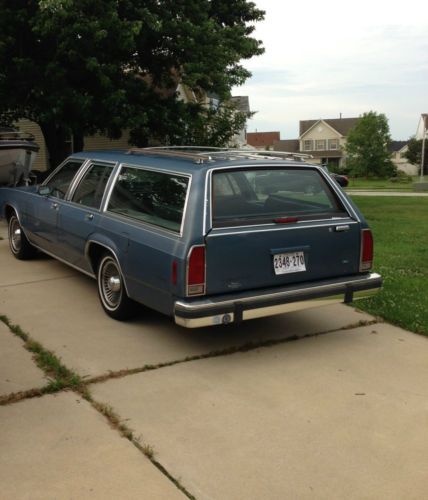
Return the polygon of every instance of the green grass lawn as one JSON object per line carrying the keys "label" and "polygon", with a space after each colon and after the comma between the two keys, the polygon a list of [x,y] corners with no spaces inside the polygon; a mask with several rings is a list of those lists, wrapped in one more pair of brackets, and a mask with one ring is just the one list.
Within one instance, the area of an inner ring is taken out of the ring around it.
{"label": "green grass lawn", "polygon": [[349,184],[345,190],[353,189],[357,189],[382,190],[405,191],[413,191],[413,184],[418,178],[416,177],[412,178],[412,181],[407,181],[407,179],[394,182],[389,179],[375,179],[355,178],[349,177]]}
{"label": "green grass lawn", "polygon": [[382,291],[377,295],[371,298],[354,302],[357,307],[369,313],[380,316],[390,322],[412,331],[423,334],[428,336],[428,198],[420,197],[411,198],[399,197],[366,197],[360,196],[353,199],[365,216],[373,232],[375,245],[374,271],[380,273],[384,279],[384,285]]}

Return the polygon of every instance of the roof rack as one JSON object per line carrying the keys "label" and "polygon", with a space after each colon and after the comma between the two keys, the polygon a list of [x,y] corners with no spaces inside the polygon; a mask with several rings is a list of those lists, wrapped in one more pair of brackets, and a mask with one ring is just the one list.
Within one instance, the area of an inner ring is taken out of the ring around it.
{"label": "roof rack", "polygon": [[204,163],[204,161],[212,161],[211,156],[198,153],[193,153],[188,151],[176,150],[172,149],[168,147],[148,147],[146,148],[132,148],[127,151],[126,154],[141,154],[156,155],[170,157],[175,157],[194,160],[195,163],[200,164]]}
{"label": "roof rack", "polygon": [[313,156],[309,154],[281,151],[265,151],[255,150],[227,148],[221,151],[213,151],[212,154],[213,157],[224,156],[244,158],[255,159],[265,159],[269,160],[278,159],[304,161],[304,160],[313,158]]}
{"label": "roof rack", "polygon": [[200,164],[205,162],[227,157],[228,159],[235,160],[244,158],[249,159],[257,159],[276,160],[278,159],[303,161],[314,157],[309,154],[280,151],[265,151],[246,149],[224,148],[201,146],[163,146],[159,147],[131,148],[126,154],[145,154],[192,159],[195,163]]}

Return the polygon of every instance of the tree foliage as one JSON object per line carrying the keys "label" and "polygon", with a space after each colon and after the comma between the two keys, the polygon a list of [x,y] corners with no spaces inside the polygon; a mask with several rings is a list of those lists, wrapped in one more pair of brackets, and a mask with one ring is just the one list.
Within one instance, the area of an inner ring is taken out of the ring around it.
{"label": "tree foliage", "polygon": [[84,135],[100,132],[112,138],[119,137],[123,128],[129,128],[135,144],[144,145],[150,140],[179,143],[188,142],[199,134],[206,144],[219,144],[228,140],[245,117],[227,107],[207,109],[202,102],[185,103],[177,99],[175,92],[178,82],[184,83],[199,96],[214,93],[227,103],[232,86],[243,84],[250,74],[239,61],[263,53],[261,42],[253,38],[254,23],[263,19],[264,13],[245,0],[0,0],[0,121],[10,123],[20,118],[29,118],[41,126],[53,164],[64,156],[64,139],[72,133],[76,149],[82,149]]}
{"label": "tree foliage", "polygon": [[[421,167],[422,157],[422,146],[423,140],[418,140],[414,137],[411,137],[407,145],[408,149],[405,156],[409,162],[415,165],[418,165],[419,169]],[[424,163],[423,169],[424,175],[428,175],[428,140],[425,140]]]}
{"label": "tree foliage", "polygon": [[350,132],[347,137],[346,148],[347,156],[347,166],[351,175],[368,177],[372,176],[381,177],[391,176],[395,171],[388,149],[388,145],[391,141],[388,122],[385,115],[372,111],[364,113]]}

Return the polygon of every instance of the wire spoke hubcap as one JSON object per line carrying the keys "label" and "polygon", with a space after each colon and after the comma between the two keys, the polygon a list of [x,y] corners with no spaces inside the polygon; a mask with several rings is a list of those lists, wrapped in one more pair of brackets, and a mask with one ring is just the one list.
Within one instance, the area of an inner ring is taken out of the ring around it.
{"label": "wire spoke hubcap", "polygon": [[104,265],[102,269],[101,278],[101,282],[102,290],[105,301],[109,307],[113,308],[118,306],[120,302],[122,291],[122,282],[120,274],[118,269],[116,265],[113,261],[109,260]]}
{"label": "wire spoke hubcap", "polygon": [[10,231],[9,235],[10,237],[10,241],[12,248],[15,253],[20,251],[22,242],[22,238],[21,229],[18,220],[14,217],[10,225]]}

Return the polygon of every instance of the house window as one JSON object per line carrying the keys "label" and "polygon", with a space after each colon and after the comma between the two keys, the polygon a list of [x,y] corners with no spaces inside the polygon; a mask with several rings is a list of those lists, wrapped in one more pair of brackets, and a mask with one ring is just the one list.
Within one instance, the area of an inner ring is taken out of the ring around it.
{"label": "house window", "polygon": [[339,143],[338,139],[329,139],[328,144],[329,142],[329,150],[338,150],[339,148]]}
{"label": "house window", "polygon": [[313,141],[311,140],[304,140],[304,151],[312,151],[313,149]]}
{"label": "house window", "polygon": [[317,139],[319,140],[316,140],[316,150],[318,151],[322,150],[326,150],[326,140],[321,139]]}

